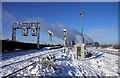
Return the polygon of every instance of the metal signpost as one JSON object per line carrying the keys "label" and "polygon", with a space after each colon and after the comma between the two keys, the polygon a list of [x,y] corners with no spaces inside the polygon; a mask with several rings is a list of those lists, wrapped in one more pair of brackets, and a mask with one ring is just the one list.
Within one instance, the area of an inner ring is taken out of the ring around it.
{"label": "metal signpost", "polygon": [[31,29],[32,31],[32,36],[37,36],[37,49],[39,49],[39,45],[40,31],[40,22],[32,21],[28,21],[24,22],[14,22],[12,28],[12,41],[16,41],[16,30],[18,29],[22,29],[22,35],[24,36],[28,36],[28,29]]}
{"label": "metal signpost", "polygon": [[64,39],[64,52],[65,54],[66,42],[66,36],[67,34],[66,29],[63,29],[63,33]]}
{"label": "metal signpost", "polygon": [[52,45],[52,41],[53,31],[52,33],[49,29],[48,31],[50,39],[50,48]]}

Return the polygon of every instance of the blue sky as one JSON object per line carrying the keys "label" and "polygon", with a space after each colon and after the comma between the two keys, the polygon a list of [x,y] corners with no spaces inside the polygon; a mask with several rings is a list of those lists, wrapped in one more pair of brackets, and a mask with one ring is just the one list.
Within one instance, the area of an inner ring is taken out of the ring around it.
{"label": "blue sky", "polygon": [[[9,2],[11,3],[4,3],[6,2],[2,3],[2,14],[3,18],[2,25],[2,35],[3,39],[7,38],[11,39],[11,34],[12,36],[11,29],[13,20],[14,21],[25,21],[33,19],[38,19],[45,22],[45,24],[50,25],[57,23],[61,23],[65,25],[66,27],[80,31],[81,25],[80,20],[80,16],[79,14],[81,10],[84,11],[83,19],[84,33],[86,35],[90,37],[95,41],[97,41],[101,43],[110,43],[108,44],[114,43],[112,44],[117,43],[118,39],[118,4],[114,2],[102,2],[104,3],[98,2],[60,2],[62,3],[54,2],[55,3],[49,2],[46,3],[42,2],[35,3],[33,2],[29,3],[31,2],[20,3],[20,2],[17,3],[13,2],[15,3]],[[29,36],[31,35],[30,33],[28,37],[23,37],[20,30],[18,30],[17,33],[17,40],[22,41],[29,42],[36,41],[36,37]],[[49,42],[49,38],[47,33],[43,31],[41,31],[40,34],[40,41],[43,43],[47,43]],[[55,42],[62,43],[62,39],[54,36],[53,39]]]}

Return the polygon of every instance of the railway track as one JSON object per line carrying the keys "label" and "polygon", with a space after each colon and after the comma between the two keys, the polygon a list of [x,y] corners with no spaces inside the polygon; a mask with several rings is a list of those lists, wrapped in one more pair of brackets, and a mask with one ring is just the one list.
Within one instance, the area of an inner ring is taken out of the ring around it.
{"label": "railway track", "polygon": [[119,51],[115,51],[107,50],[102,49],[104,50],[99,50],[102,52],[114,55],[116,55],[120,56]]}
{"label": "railway track", "polygon": [[[27,59],[14,62],[4,65],[1,65],[0,68],[5,68],[3,67],[9,66],[13,64],[22,62],[27,61],[31,59],[33,59],[39,56],[43,56],[42,55],[54,52],[53,50],[52,52],[50,52],[46,53],[46,52],[43,54],[32,57],[28,58]],[[58,51],[57,49],[56,51]]]}
{"label": "railway track", "polygon": [[[101,49],[102,50],[96,49],[92,49],[95,51],[97,51],[110,54],[120,56],[120,55],[119,51],[114,51]],[[92,52],[92,50],[90,51]],[[88,51],[89,51],[89,50],[88,49]]]}
{"label": "railway track", "polygon": [[[15,69],[14,72],[8,73],[5,74],[4,77],[8,77],[11,76],[16,73],[32,65],[36,64],[37,61],[36,60],[44,57],[48,55],[54,54],[54,55],[60,52],[62,52],[63,49],[59,49],[52,51],[38,55],[39,56],[36,56],[23,60],[12,63],[4,65],[1,67],[0,68],[4,69],[7,68],[8,68],[7,71],[12,69],[9,68]],[[17,65],[20,65],[21,63],[21,68],[20,66],[18,70]],[[28,65],[24,66],[23,62],[24,64],[26,62],[26,63]],[[23,66],[22,65],[23,63]]]}
{"label": "railway track", "polygon": [[106,53],[116,55],[120,56],[119,52],[117,51],[106,50],[102,50]]}
{"label": "railway track", "polygon": [[9,74],[3,77],[6,78],[7,78],[20,71],[36,63],[36,62],[31,63],[33,64],[29,64],[29,65],[22,68],[16,71]]}

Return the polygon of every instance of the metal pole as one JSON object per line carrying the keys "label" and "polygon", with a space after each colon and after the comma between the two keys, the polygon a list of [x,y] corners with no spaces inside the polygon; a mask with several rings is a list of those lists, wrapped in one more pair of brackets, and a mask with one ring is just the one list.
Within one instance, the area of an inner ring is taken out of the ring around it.
{"label": "metal pole", "polygon": [[14,34],[13,31],[13,24],[12,27],[12,42],[14,40],[13,35]]}
{"label": "metal pole", "polygon": [[40,47],[39,44],[40,46],[39,41],[40,36],[39,38],[40,34],[40,24],[41,23],[37,22],[37,47],[38,51]]}
{"label": "metal pole", "polygon": [[66,48],[65,41],[65,36],[64,39],[64,54],[65,52],[65,46]]}
{"label": "metal pole", "polygon": [[80,14],[81,18],[81,28],[82,40],[82,44],[84,44],[84,40],[83,31],[83,14],[82,10]]}
{"label": "metal pole", "polygon": [[49,33],[50,44],[49,42],[50,46],[51,47],[52,38],[51,37],[51,33]]}
{"label": "metal pole", "polygon": [[50,47],[52,47],[52,40],[53,32],[52,32],[49,30],[48,30],[50,42],[49,45],[50,43]]}
{"label": "metal pole", "polygon": [[63,29],[64,41],[64,52],[65,54],[66,44],[66,29]]}
{"label": "metal pole", "polygon": [[82,45],[83,43],[83,27],[82,16],[81,17],[81,27],[82,39]]}
{"label": "metal pole", "polygon": [[84,57],[84,42],[83,29],[83,11],[80,12],[81,20],[81,29],[82,39],[81,52],[81,58],[83,61]]}
{"label": "metal pole", "polygon": [[12,25],[12,41],[16,41],[16,30]]}
{"label": "metal pole", "polygon": [[50,47],[52,47],[52,33],[50,36]]}

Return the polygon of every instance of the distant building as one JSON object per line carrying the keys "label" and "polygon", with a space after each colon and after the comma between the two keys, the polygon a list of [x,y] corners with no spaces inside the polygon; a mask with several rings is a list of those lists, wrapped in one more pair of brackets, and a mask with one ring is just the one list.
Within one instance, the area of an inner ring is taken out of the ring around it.
{"label": "distant building", "polygon": [[71,47],[75,45],[75,41],[66,41],[66,43],[67,47]]}

